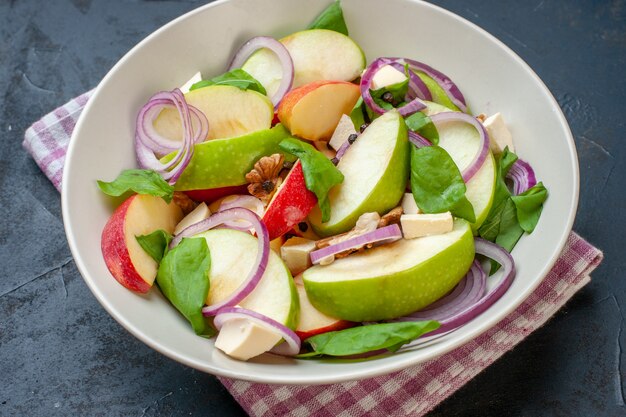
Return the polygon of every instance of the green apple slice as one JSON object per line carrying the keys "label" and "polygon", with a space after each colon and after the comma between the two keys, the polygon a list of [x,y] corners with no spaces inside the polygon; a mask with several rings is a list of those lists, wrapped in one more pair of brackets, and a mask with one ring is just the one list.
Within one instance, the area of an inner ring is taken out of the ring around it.
{"label": "green apple slice", "polygon": [[[365,57],[360,47],[350,38],[338,32],[324,29],[312,29],[294,33],[280,40],[289,52],[293,60],[295,73],[293,88],[315,81],[324,80],[351,81],[359,77],[365,67]],[[253,54],[241,67],[260,82],[265,88],[270,98],[276,92],[282,78],[282,70],[280,62],[274,53],[266,49],[262,49]]]}
{"label": "green apple slice", "polygon": [[415,73],[424,83],[430,92],[433,97],[433,101],[437,104],[443,105],[446,109],[445,111],[460,111],[460,109],[456,106],[437,82],[431,77],[424,73],[420,71],[415,71]]}
{"label": "green apple slice", "polygon": [[424,307],[441,298],[453,288],[468,271],[474,258],[474,245],[473,236],[468,223],[463,220],[456,220],[452,231],[448,233],[412,239],[404,239],[340,259],[327,266],[315,266],[303,272],[303,280],[307,294],[312,304],[319,310],[328,315],[351,321],[375,321],[401,317]]}
{"label": "green apple slice", "polygon": [[[243,90],[234,86],[220,85],[214,85],[197,89],[185,94],[185,98],[188,104],[197,108],[207,117],[209,124],[209,131],[207,139],[236,137],[257,131],[270,128],[274,113],[274,106],[268,97],[252,90]],[[182,139],[182,131],[180,117],[176,109],[169,108],[163,110],[155,120],[154,125],[157,132],[170,139]]]}
{"label": "green apple slice", "polygon": [[323,236],[335,235],[351,229],[363,213],[376,211],[382,214],[395,207],[403,196],[408,176],[409,150],[406,126],[403,119],[397,111],[391,110],[373,121],[370,125],[348,149],[336,167],[345,175],[343,183],[334,187],[329,193],[331,216],[328,222],[322,223],[319,207],[315,207],[309,216],[311,224],[318,235]]}
{"label": "green apple slice", "polygon": [[[246,184],[245,174],[251,170],[254,164],[260,157],[277,153],[285,153],[277,146],[283,139],[291,136],[287,129],[280,124],[270,129],[262,130],[238,137],[211,140],[195,145],[193,156],[189,164],[175,185],[175,189],[180,191],[191,190],[210,189]],[[294,160],[291,155],[285,154],[286,160]],[[164,157],[164,161],[170,160],[174,154]]]}
{"label": "green apple slice", "polygon": [[[462,122],[448,122],[438,127],[439,137],[439,145],[447,151],[461,171],[469,165],[478,150],[480,139],[479,134],[473,126]],[[474,231],[478,229],[485,220],[491,208],[495,191],[495,183],[496,177],[495,162],[491,151],[481,167],[466,185],[467,189],[466,196],[474,208],[476,218],[476,222],[471,225]],[[436,103],[427,102],[429,115],[452,110]]]}
{"label": "green apple slice", "polygon": [[[238,287],[248,274],[254,263],[258,249],[258,243],[256,238],[247,233],[229,229],[214,229],[195,236],[206,239],[211,254],[210,281],[210,287],[207,299],[207,306],[220,301],[231,294]],[[292,329],[298,324],[299,300],[292,276],[280,257],[274,251],[270,251],[268,266],[257,287],[243,300],[238,304],[242,307],[260,313],[277,321]]]}

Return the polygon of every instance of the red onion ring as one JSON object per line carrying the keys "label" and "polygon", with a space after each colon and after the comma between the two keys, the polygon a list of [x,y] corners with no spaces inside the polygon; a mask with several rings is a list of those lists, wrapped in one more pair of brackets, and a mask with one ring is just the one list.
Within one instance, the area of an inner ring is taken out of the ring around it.
{"label": "red onion ring", "polygon": [[272,51],[278,58],[281,64],[283,75],[278,89],[271,99],[272,103],[277,107],[285,95],[292,87],[295,73],[294,68],[293,61],[289,52],[285,46],[279,41],[273,38],[265,36],[260,36],[249,39],[237,52],[230,63],[228,70],[240,68],[253,53],[260,49],[266,48]]}
{"label": "red onion ring", "polygon": [[528,163],[518,158],[513,164],[505,177],[513,182],[513,194],[518,195],[535,186],[537,183],[536,177],[533,169]]}
{"label": "red onion ring", "polygon": [[[370,91],[372,82],[374,76],[381,68],[394,62],[393,59],[385,58],[378,58],[367,68],[361,78],[360,87],[361,95],[364,101],[372,110],[378,114],[383,114],[387,111],[378,105],[373,99]],[[398,112],[403,116],[409,115],[426,108],[427,106],[423,103],[419,97],[415,97],[404,106],[397,108]]]}
{"label": "red onion ring", "polygon": [[[216,212],[220,212],[234,208],[244,208],[251,211],[261,218],[264,214],[265,208],[262,201],[257,198],[250,195],[232,195],[224,199]],[[223,224],[224,227],[242,231],[249,232],[252,227],[252,225],[248,222],[237,220],[239,221],[228,221]]]}
{"label": "red onion ring", "polygon": [[[401,321],[428,320],[438,316],[441,325],[437,330],[430,332],[428,336],[444,333],[462,326],[481,314],[502,297],[512,283],[515,276],[515,263],[510,253],[498,245],[480,238],[475,238],[476,253],[497,261],[503,267],[501,273],[503,277],[487,294],[483,296],[486,283],[486,275],[481,266],[476,267],[476,260],[465,279],[469,279],[479,286],[476,292],[468,291],[468,296],[472,293],[476,294],[480,293],[481,297],[470,304],[456,298],[452,300],[448,299],[456,290],[445,298],[452,302],[465,305],[462,310],[450,308],[451,314],[443,315],[444,304],[439,304],[431,309],[431,316],[427,309],[396,320]],[[465,288],[460,291],[465,292]]]}
{"label": "red onion ring", "polygon": [[285,356],[293,356],[299,353],[301,346],[300,338],[290,329],[269,317],[251,310],[239,307],[225,307],[216,312],[213,323],[219,331],[225,323],[230,320],[241,319],[249,320],[279,334],[285,340],[286,344],[279,344],[270,351]]}
{"label": "red onion ring", "polygon": [[[432,94],[426,85],[422,80],[414,71],[409,71],[409,88],[407,94],[407,98],[411,100],[417,97],[424,100],[432,101]],[[398,59],[389,63],[393,67],[404,74],[405,71],[405,66]]]}
{"label": "red onion ring", "polygon": [[430,141],[417,133],[410,130],[408,130],[408,138],[410,142],[418,148],[421,148],[427,146],[431,146],[432,144]]}
{"label": "red onion ring", "polygon": [[478,131],[480,138],[479,148],[478,151],[470,163],[462,172],[463,180],[467,183],[476,173],[481,168],[489,153],[489,142],[488,135],[483,125],[475,118],[467,114],[458,112],[442,112],[429,116],[435,125],[453,121],[464,122],[472,125]]}
{"label": "red onion ring", "polygon": [[[176,182],[189,163],[193,155],[195,143],[205,140],[208,133],[208,121],[203,113],[194,107],[187,104],[183,94],[178,88],[170,92],[160,92],[154,95],[139,112],[136,122],[135,141],[135,146],[137,161],[141,168],[154,170],[172,185]],[[172,106],[176,108],[181,119],[183,134],[182,141],[173,141],[163,137],[156,132],[153,125],[155,119],[162,110]],[[177,150],[175,157],[167,163],[162,163],[155,155],[163,155]],[[192,114],[199,127],[194,133]]]}
{"label": "red onion ring", "polygon": [[243,208],[233,208],[213,214],[208,218],[192,225],[186,228],[174,237],[170,245],[170,249],[176,247],[183,238],[192,236],[224,224],[229,221],[242,220],[249,222],[254,229],[256,233],[258,241],[258,249],[255,261],[248,275],[242,282],[238,288],[227,298],[219,302],[203,308],[202,313],[206,316],[215,315],[220,308],[233,306],[238,303],[251,293],[256,287],[264,274],[268,263],[270,250],[269,241],[269,234],[266,227],[258,216],[250,210]]}
{"label": "red onion ring", "polygon": [[402,238],[402,232],[397,224],[391,224],[377,229],[332,245],[317,250],[310,253],[310,259],[313,264],[317,264],[323,259],[337,254],[350,249],[361,247],[368,244],[375,244],[380,245],[394,242]]}

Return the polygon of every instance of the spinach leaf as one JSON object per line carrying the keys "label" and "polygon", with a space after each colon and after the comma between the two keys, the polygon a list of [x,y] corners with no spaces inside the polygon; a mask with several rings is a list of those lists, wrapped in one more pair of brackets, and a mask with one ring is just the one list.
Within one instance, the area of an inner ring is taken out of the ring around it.
{"label": "spinach leaf", "polygon": [[170,185],[156,172],[152,170],[130,169],[121,172],[119,176],[112,182],[97,181],[98,185],[102,192],[110,196],[120,196],[131,190],[139,194],[145,194],[163,198],[169,204],[173,197],[174,187]]}
{"label": "spinach leaf", "polygon": [[343,14],[339,0],[337,0],[330,5],[309,25],[307,29],[323,29],[332,30],[348,36],[348,30],[344,19]]}
{"label": "spinach leaf", "polygon": [[518,158],[515,154],[509,151],[507,146],[501,155],[496,160],[496,188],[494,194],[493,208],[497,207],[510,197],[511,193],[506,183],[506,176],[511,167]]}
{"label": "spinach leaf", "polygon": [[317,196],[319,206],[322,213],[322,221],[327,222],[330,218],[331,210],[328,198],[328,193],[332,187],[343,182],[344,176],[327,157],[310,145],[302,141],[292,138],[286,138],[279,143],[279,147],[285,151],[299,158],[302,166],[307,188]]}
{"label": "spinach leaf", "polygon": [[237,87],[243,90],[251,90],[256,91],[266,96],[266,91],[262,84],[248,73],[241,69],[235,69],[208,80],[203,80],[196,83],[190,87],[190,91],[209,86],[216,85],[225,85]]}
{"label": "spinach leaf", "polygon": [[313,348],[313,353],[305,353],[300,357],[308,357],[321,355],[338,356],[343,356],[359,354],[384,349],[395,351],[405,344],[419,337],[440,327],[439,323],[435,321],[425,321],[421,322],[401,322],[374,324],[325,333],[309,337],[305,342]]}
{"label": "spinach leaf", "polygon": [[351,118],[356,130],[358,131],[362,125],[371,120],[367,116],[367,112],[365,108],[364,102],[362,97],[359,97],[352,110],[350,114],[350,118]]}
{"label": "spinach leaf", "polygon": [[[375,90],[370,90],[371,95],[374,101],[381,107],[387,110],[390,110],[395,107],[399,107],[404,104],[404,100],[408,90],[409,79],[407,77],[404,81],[386,86]],[[390,93],[393,99],[391,103],[383,99],[383,94]]]}
{"label": "spinach leaf", "polygon": [[212,336],[215,332],[208,324],[201,312],[208,294],[209,288],[210,253],[205,238],[185,238],[173,249],[164,256],[159,267],[156,280],[163,294],[174,306],[191,324],[196,334],[207,337]]}
{"label": "spinach leaf", "polygon": [[517,218],[522,229],[528,233],[532,233],[534,230],[541,214],[543,206],[543,203],[547,200],[548,192],[542,182],[538,182],[535,186],[516,196],[512,196],[511,199],[517,210]]}
{"label": "spinach leaf", "polygon": [[419,134],[430,141],[432,144],[437,145],[439,142],[439,136],[438,131],[436,127],[430,118],[421,112],[417,112],[405,118],[405,123],[408,129]]}
{"label": "spinach leaf", "polygon": [[159,264],[167,252],[168,246],[172,239],[172,235],[161,229],[159,229],[147,235],[136,236],[136,240],[143,249],[149,255]]}
{"label": "spinach leaf", "polygon": [[472,223],[476,221],[473,207],[465,195],[466,187],[458,168],[448,153],[442,148],[436,145],[422,148],[411,147],[411,174],[410,179],[413,196],[419,208],[426,213],[439,213],[449,211],[454,215],[465,219]]}

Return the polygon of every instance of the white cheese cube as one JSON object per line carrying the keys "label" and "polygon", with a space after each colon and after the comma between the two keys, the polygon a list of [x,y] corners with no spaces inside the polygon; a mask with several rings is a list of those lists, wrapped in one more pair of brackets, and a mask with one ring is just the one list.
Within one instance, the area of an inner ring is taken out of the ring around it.
{"label": "white cheese cube", "polygon": [[417,214],[421,213],[421,212],[415,201],[414,197],[412,193],[405,193],[403,197],[401,202],[401,206],[403,210],[403,214]]}
{"label": "white cheese cube", "polygon": [[507,127],[501,113],[496,113],[485,120],[483,124],[486,129],[489,136],[491,151],[495,154],[501,154],[507,145],[510,151],[515,152],[511,133]]}
{"label": "white cheese cube", "polygon": [[215,346],[231,357],[242,360],[247,360],[270,350],[280,341],[281,337],[278,333],[273,331],[266,327],[243,318],[241,319],[234,319],[226,322],[221,329],[215,342]]}
{"label": "white cheese cube", "polygon": [[381,67],[377,73],[373,76],[371,86],[371,90],[376,90],[387,86],[405,81],[407,77],[404,73],[398,70],[390,65],[386,65]]}
{"label": "white cheese cube", "polygon": [[182,219],[175,227],[174,234],[178,234],[186,228],[200,221],[204,220],[210,216],[211,212],[206,203],[201,203],[191,212]]}
{"label": "white cheese cube", "polygon": [[198,72],[192,76],[189,80],[180,87],[181,93],[185,94],[189,91],[192,85],[202,80],[202,77],[200,72]]}
{"label": "white cheese cube", "polygon": [[357,133],[351,118],[347,115],[343,114],[340,119],[331,138],[328,143],[331,147],[337,151],[342,146],[345,141],[347,141],[349,136]]}
{"label": "white cheese cube", "polygon": [[284,243],[280,250],[281,256],[287,267],[291,271],[292,275],[296,275],[305,270],[312,265],[310,258],[310,253],[316,249],[315,241],[299,237],[293,237]]}
{"label": "white cheese cube", "polygon": [[453,218],[450,212],[435,214],[408,214],[402,215],[400,220],[404,238],[409,239],[426,236],[446,233],[453,230]]}

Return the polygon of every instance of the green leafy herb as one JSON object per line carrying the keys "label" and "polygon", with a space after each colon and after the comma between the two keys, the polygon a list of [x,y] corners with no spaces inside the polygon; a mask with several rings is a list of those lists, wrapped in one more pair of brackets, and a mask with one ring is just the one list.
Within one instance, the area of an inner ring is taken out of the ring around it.
{"label": "green leafy herb", "polygon": [[357,130],[366,122],[366,116],[367,114],[362,97],[359,97],[352,110],[350,114],[350,117],[354,125]]}
{"label": "green leafy herb", "polygon": [[419,134],[430,141],[432,144],[437,145],[439,142],[439,136],[438,131],[435,125],[430,118],[421,112],[416,112],[411,115],[406,117],[405,120],[408,129]]}
{"label": "green leafy herb", "polygon": [[[372,98],[379,106],[387,110],[390,110],[395,107],[400,107],[404,104],[404,100],[408,90],[409,79],[407,78],[403,81],[374,90],[370,90]],[[392,98],[391,103],[382,98],[386,93],[390,93]]]}
{"label": "green leafy herb", "polygon": [[161,229],[159,229],[147,235],[136,236],[137,241],[147,254],[151,256],[159,264],[166,253],[170,242],[173,239],[171,234]]}
{"label": "green leafy herb", "polygon": [[262,84],[248,73],[241,69],[235,69],[208,80],[203,80],[196,83],[191,86],[190,91],[209,86],[216,85],[224,85],[233,86],[245,90],[253,90],[265,95],[266,91]]}
{"label": "green leafy herb", "polygon": [[497,207],[510,197],[511,193],[506,183],[506,176],[512,165],[517,161],[518,157],[513,153],[508,150],[507,146],[496,162],[496,188],[494,194],[494,198],[493,207]]}
{"label": "green leafy herb", "polygon": [[285,151],[299,158],[301,162],[307,188],[317,196],[319,206],[322,213],[322,221],[327,222],[330,218],[331,210],[328,198],[328,193],[332,187],[343,182],[344,176],[327,157],[310,145],[294,138],[286,138],[279,143],[279,147]]}
{"label": "green leafy herb", "polygon": [[203,316],[201,310],[207,297],[209,289],[209,273],[211,260],[208,246],[204,238],[185,238],[173,249],[164,256],[159,267],[156,280],[163,294],[191,324],[196,334],[209,337],[215,333]]}
{"label": "green leafy herb", "polygon": [[548,194],[547,190],[541,182],[535,185],[535,186],[516,196],[512,196],[511,198],[517,210],[517,218],[522,229],[528,233],[532,233],[534,230],[541,214],[544,202],[546,201]]}
{"label": "green leafy herb", "polygon": [[424,334],[435,330],[441,326],[437,321],[424,321],[422,322],[402,322],[375,324],[350,328],[343,330],[324,333],[310,337],[305,342],[311,346],[313,352],[304,354],[298,357],[307,357],[323,355],[336,356],[343,356],[359,354],[384,349],[392,351],[398,350],[401,346],[418,338]]}
{"label": "green leafy herb", "polygon": [[174,187],[170,185],[157,173],[151,170],[129,169],[124,171],[112,182],[97,181],[98,185],[102,192],[108,195],[117,197],[122,195],[131,190],[139,194],[145,194],[163,198],[169,204],[173,197]]}
{"label": "green leafy herb", "polygon": [[439,213],[449,211],[454,215],[465,219],[472,223],[476,221],[473,207],[465,195],[466,187],[458,168],[448,153],[442,148],[436,145],[420,148],[411,145],[411,175],[410,179],[413,196],[419,208],[426,213]]}
{"label": "green leafy herb", "polygon": [[326,8],[308,27],[307,29],[323,29],[332,30],[348,36],[348,30],[343,15],[340,3],[341,2],[337,0]]}

